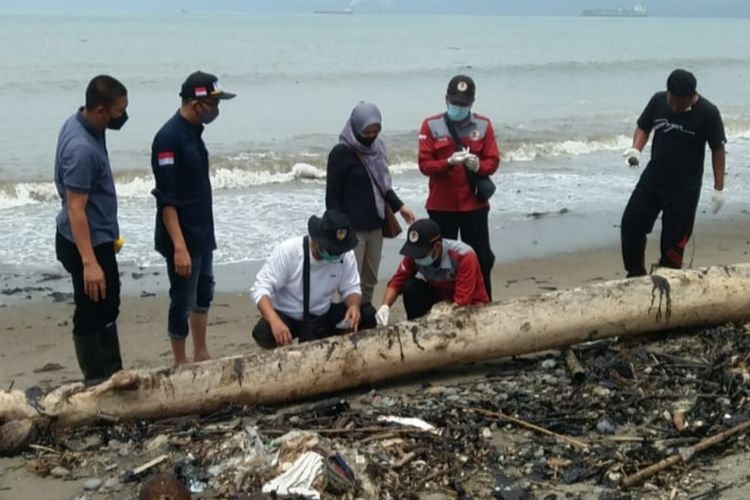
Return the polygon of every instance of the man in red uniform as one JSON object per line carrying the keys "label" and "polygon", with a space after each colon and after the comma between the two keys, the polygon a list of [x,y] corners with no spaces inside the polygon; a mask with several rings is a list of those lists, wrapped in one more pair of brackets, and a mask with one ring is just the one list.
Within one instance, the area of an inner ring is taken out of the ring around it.
{"label": "man in red uniform", "polygon": [[[382,305],[376,313],[376,321],[380,327],[388,324],[390,308],[400,294],[402,294],[408,320],[424,316],[436,302],[449,301],[461,306],[488,303],[489,299],[477,255],[470,246],[458,241],[442,238],[441,229],[435,221],[428,219],[420,219],[410,226],[407,235],[407,240],[400,252],[404,256],[396,272],[388,283]],[[418,272],[424,279],[416,278]]]}
{"label": "man in red uniform", "polygon": [[[429,178],[429,194],[425,205],[430,218],[438,223],[445,237],[455,239],[460,235],[461,240],[473,248],[479,260],[487,294],[491,300],[491,271],[495,258],[490,246],[488,221],[489,201],[477,199],[470,178],[472,174],[479,176],[490,176],[497,170],[499,163],[499,152],[492,123],[487,117],[471,112],[475,97],[475,83],[469,76],[457,75],[449,81],[446,97],[447,111],[427,118],[422,124],[419,135],[419,151],[418,160],[420,171]],[[454,134],[460,143],[455,143]]]}

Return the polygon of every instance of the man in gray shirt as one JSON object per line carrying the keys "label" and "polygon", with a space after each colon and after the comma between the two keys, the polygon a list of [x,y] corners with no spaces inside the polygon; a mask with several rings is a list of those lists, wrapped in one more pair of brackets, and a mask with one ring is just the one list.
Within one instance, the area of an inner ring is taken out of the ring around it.
{"label": "man in gray shirt", "polygon": [[116,321],[119,312],[120,296],[119,272],[115,255],[119,234],[116,191],[105,140],[105,129],[119,130],[128,118],[126,111],[128,105],[127,90],[118,80],[106,75],[98,75],[91,80],[86,90],[86,104],[65,121],[59,134],[55,159],[55,182],[61,201],[61,209],[57,216],[56,249],[57,258],[71,275],[73,283],[75,307],[73,322],[73,337],[77,359],[87,385],[92,385],[108,379],[112,374],[122,369],[122,365]]}

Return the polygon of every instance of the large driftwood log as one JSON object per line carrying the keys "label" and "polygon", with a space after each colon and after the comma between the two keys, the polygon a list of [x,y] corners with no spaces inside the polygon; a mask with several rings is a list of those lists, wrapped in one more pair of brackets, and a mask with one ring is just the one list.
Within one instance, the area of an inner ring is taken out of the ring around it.
{"label": "large driftwood log", "polygon": [[30,418],[54,427],[80,426],[106,416],[122,419],[153,419],[210,412],[227,403],[246,405],[269,404],[290,401],[461,363],[481,361],[562,347],[585,341],[681,327],[711,325],[750,319],[750,264],[682,271],[659,270],[658,274],[641,278],[606,282],[563,291],[495,303],[484,307],[442,308],[421,320],[274,350],[213,360],[172,369],[123,371],[99,386],[86,390],[78,383],[61,387],[32,403],[19,391],[0,392],[0,422],[21,418]]}

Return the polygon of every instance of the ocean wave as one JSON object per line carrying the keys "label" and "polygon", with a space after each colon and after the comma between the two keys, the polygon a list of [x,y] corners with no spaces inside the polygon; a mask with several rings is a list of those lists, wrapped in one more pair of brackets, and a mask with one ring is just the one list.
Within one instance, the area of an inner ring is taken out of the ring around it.
{"label": "ocean wave", "polygon": [[[212,184],[215,191],[239,189],[298,181],[304,182],[325,180],[326,175],[325,166],[327,154],[311,152],[284,153],[267,151],[254,152],[238,152],[223,156],[212,157]],[[624,135],[582,137],[574,139],[552,138],[546,133],[510,129],[504,130],[501,139],[502,159],[506,162],[529,162],[548,157],[581,156],[603,151],[621,150],[630,146],[631,139]],[[22,182],[6,181],[0,183],[0,210],[44,203],[58,203],[58,194],[53,182],[30,181]],[[115,172],[117,191],[119,198],[150,198],[154,183],[152,173],[132,170]],[[393,176],[404,175],[417,170],[416,151],[405,144],[413,144],[412,132],[393,137],[396,147],[392,147],[389,156],[393,162],[390,167]],[[750,120],[727,120],[726,131],[729,141],[750,139]]]}
{"label": "ocean wave", "polygon": [[568,140],[552,142],[530,143],[510,143],[507,150],[503,151],[503,160],[513,162],[533,161],[543,157],[574,156],[579,156],[601,151],[624,149],[630,146],[631,139],[622,135],[606,139],[594,140],[585,139],[579,140]]}

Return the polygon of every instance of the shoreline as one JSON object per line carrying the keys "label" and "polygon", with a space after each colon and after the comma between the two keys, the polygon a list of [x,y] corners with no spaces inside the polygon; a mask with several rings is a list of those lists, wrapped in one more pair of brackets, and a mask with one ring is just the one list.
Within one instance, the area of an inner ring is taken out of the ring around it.
{"label": "shoreline", "polygon": [[[493,274],[507,274],[498,270],[525,264],[528,260],[556,260],[572,253],[609,250],[614,249],[619,253],[619,226],[620,214],[604,213],[594,216],[589,216],[564,210],[557,212],[528,214],[525,220],[513,220],[495,216],[490,218],[490,238],[496,261]],[[26,271],[17,269],[0,269],[0,307],[28,304],[70,302],[72,298],[72,287],[69,276],[57,261],[43,268]],[[695,257],[694,268],[717,263],[729,263],[724,260],[717,261],[709,257],[721,252],[713,248],[713,240],[727,240],[727,245],[733,248],[745,242],[737,234],[746,234],[750,239],[750,216],[744,211],[738,214],[725,214],[722,218],[699,213],[697,217],[696,229],[686,252],[686,267],[694,250]],[[120,258],[122,298],[165,296],[169,287],[165,265],[142,267],[129,262],[126,254]],[[263,260],[248,260],[235,263],[219,264],[215,265],[216,293],[247,293],[252,285],[255,277],[263,264]],[[399,250],[406,236],[402,233],[398,239],[385,239],[379,277],[380,281],[387,281],[400,262]],[[659,222],[649,237],[647,262],[657,261]],[[618,254],[612,261],[610,279],[622,277],[622,265]],[[565,280],[566,269],[560,268],[561,279]],[[747,255],[740,253],[737,258]]]}

